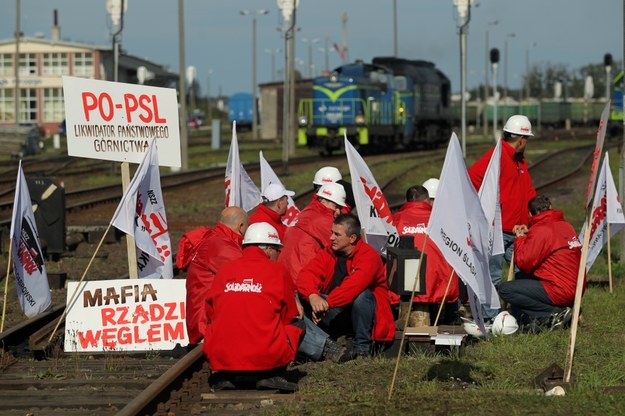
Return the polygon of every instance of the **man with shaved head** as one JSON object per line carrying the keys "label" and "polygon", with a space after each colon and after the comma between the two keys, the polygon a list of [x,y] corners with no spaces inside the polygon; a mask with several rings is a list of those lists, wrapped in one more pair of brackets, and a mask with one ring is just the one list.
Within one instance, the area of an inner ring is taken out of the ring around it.
{"label": "man with shaved head", "polygon": [[187,330],[190,344],[197,344],[202,340],[207,321],[205,306],[207,295],[215,276],[222,266],[228,262],[242,256],[242,240],[248,225],[248,215],[244,210],[238,207],[229,207],[222,210],[218,223],[210,233],[198,246],[193,256],[187,271],[186,288],[187,292],[186,303],[186,318]]}

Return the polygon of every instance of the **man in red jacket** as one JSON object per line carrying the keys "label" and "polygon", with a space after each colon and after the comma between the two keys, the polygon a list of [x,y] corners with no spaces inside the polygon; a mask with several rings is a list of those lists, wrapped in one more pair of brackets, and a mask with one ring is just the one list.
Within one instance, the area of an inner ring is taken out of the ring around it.
{"label": "man in red jacket", "polygon": [[329,244],[329,239],[334,218],[339,215],[340,209],[346,205],[344,188],[340,184],[329,182],[321,186],[317,192],[316,197],[298,216],[298,221],[293,227],[289,227],[284,238],[284,248],[279,257],[278,261],[285,266],[290,275],[295,283],[300,270],[322,249]]}
{"label": "man in red jacket", "polygon": [[222,211],[218,223],[207,238],[201,242],[193,256],[187,271],[186,286],[186,324],[190,344],[197,344],[202,340],[207,321],[205,306],[206,297],[216,274],[224,264],[242,256],[242,249],[241,245],[244,234],[248,226],[248,216],[243,209],[236,207],[228,207]]}
{"label": "man in red jacket", "polygon": [[293,283],[283,267],[275,261],[282,246],[276,230],[270,224],[262,222],[249,225],[243,240],[243,257],[228,263],[219,270],[208,295],[207,304],[209,322],[206,328],[203,350],[209,361],[212,369],[220,373],[213,385],[213,389],[234,389],[239,379],[255,379],[257,388],[278,389],[289,392],[297,390],[297,385],[284,379],[287,364],[293,361],[305,327],[304,322],[297,319],[300,315],[296,302]]}
{"label": "man in red jacket", "polygon": [[286,190],[281,184],[271,183],[262,191],[262,198],[263,202],[257,206],[255,211],[250,217],[250,224],[262,222],[266,222],[272,225],[278,232],[280,239],[282,240],[287,227],[282,222],[282,216],[286,213],[288,205],[288,197],[294,195],[293,191]]}
{"label": "man in red jacket", "polygon": [[314,322],[331,335],[337,336],[350,332],[354,333],[352,350],[345,360],[369,356],[371,354],[373,341],[389,342],[394,340],[395,332],[394,320],[389,301],[389,291],[386,279],[386,270],[378,253],[360,238],[360,223],[356,217],[350,214],[341,214],[333,221],[331,238],[331,246],[320,251],[299,273],[297,281],[298,291],[306,312]]}
{"label": "man in red jacket", "polygon": [[[531,123],[527,117],[522,115],[514,115],[509,118],[504,126],[501,147],[500,181],[500,198],[504,248],[506,254],[489,257],[489,269],[492,282],[496,288],[501,281],[504,257],[509,264],[512,256],[515,226],[527,226],[529,218],[528,203],[536,194],[524,155],[524,151],[529,138],[533,136]],[[488,151],[468,169],[469,175],[475,189],[479,191],[494,149]],[[492,319],[499,311],[495,309],[486,308],[484,312],[485,318]]]}
{"label": "man in red jacket", "polygon": [[[446,261],[437,246],[430,239],[426,241],[428,225],[432,209],[432,201],[429,192],[424,186],[418,185],[409,188],[406,192],[406,203],[393,216],[393,221],[400,236],[414,236],[414,247],[421,251],[425,242],[425,253],[427,257],[426,268],[426,293],[422,295],[415,295],[414,302],[430,303],[431,321],[433,325],[440,304],[445,296],[446,312],[447,318],[443,318],[443,324],[450,323],[457,308],[456,303],[458,299],[458,277],[453,275],[453,269]],[[446,297],[445,293],[450,278],[451,282]]]}
{"label": "man in red jacket", "polygon": [[581,244],[573,227],[564,219],[562,211],[552,209],[550,201],[546,196],[539,195],[531,200],[529,206],[531,217],[529,221],[529,229],[519,227],[516,232],[516,238],[514,242],[515,263],[520,270],[515,280],[502,283],[498,290],[501,297],[511,305],[512,313],[520,323],[528,324],[533,320],[552,329],[565,327],[571,319],[571,308],[574,302],[577,278],[581,255]]}

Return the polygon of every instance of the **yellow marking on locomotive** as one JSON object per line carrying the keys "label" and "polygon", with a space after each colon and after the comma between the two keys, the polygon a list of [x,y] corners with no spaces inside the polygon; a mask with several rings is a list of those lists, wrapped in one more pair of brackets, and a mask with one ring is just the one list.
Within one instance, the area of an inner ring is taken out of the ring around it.
{"label": "yellow marking on locomotive", "polygon": [[326,95],[332,102],[336,102],[345,92],[358,89],[358,86],[354,85],[351,85],[344,87],[334,91],[328,88],[319,86],[313,86],[313,89]]}

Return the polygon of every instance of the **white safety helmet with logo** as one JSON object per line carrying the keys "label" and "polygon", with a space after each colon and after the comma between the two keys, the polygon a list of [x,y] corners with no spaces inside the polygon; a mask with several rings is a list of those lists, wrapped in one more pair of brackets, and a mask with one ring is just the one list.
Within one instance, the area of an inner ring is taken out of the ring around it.
{"label": "white safety helmet with logo", "polygon": [[523,115],[512,115],[507,121],[502,131],[517,135],[528,136],[533,136],[531,123],[527,117]]}
{"label": "white safety helmet with logo", "polygon": [[493,321],[491,329],[491,333],[494,335],[510,335],[515,333],[519,328],[516,318],[506,311],[503,311],[498,314]]}
{"label": "white safety helmet with logo", "polygon": [[429,196],[432,199],[436,198],[436,196],[439,184],[439,179],[435,178],[430,178],[421,185],[427,189]]}
{"label": "white safety helmet with logo", "polygon": [[267,222],[260,222],[249,225],[245,233],[242,244],[244,245],[251,244],[263,244],[284,247],[280,240],[279,235],[275,228]]}
{"label": "white safety helmet with logo", "polygon": [[318,190],[316,195],[321,198],[331,201],[342,207],[346,207],[346,193],[344,187],[340,184],[332,182],[322,185]]}
{"label": "white safety helmet with logo", "polygon": [[336,167],[327,166],[320,169],[315,173],[313,181],[313,185],[322,185],[328,183],[336,182],[342,179],[342,175]]}

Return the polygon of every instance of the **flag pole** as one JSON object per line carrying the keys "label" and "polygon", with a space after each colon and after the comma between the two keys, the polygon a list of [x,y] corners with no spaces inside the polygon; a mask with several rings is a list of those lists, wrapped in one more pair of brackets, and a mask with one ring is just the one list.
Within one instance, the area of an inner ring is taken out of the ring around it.
{"label": "flag pole", "polygon": [[509,265],[507,280],[508,281],[513,281],[515,277],[514,272],[514,253],[513,251]]}
{"label": "flag pole", "polygon": [[452,269],[448,281],[442,300],[438,310],[434,325],[435,327],[438,326],[438,322],[444,305],[445,305],[446,298],[448,294],[453,277],[456,271]]}
{"label": "flag pole", "polygon": [[3,298],[3,302],[2,317],[0,325],[0,333],[4,331],[4,327],[6,312],[7,297],[8,287],[8,283],[10,272],[10,267],[12,262],[11,258],[12,254],[12,244],[13,238],[11,237],[9,241],[8,262],[7,267],[7,271],[5,281],[4,293]]}
{"label": "flag pole", "polygon": [[[590,235],[590,231],[584,233],[584,241],[583,241],[581,257],[578,273],[574,304],[572,320],[569,339],[569,346],[567,354],[564,372],[564,382],[569,383],[571,379],[573,359],[578,326],[583,287],[586,271],[586,265]],[[593,212],[586,218],[586,230],[590,230]]]}
{"label": "flag pole", "polygon": [[82,283],[93,262],[111,227],[112,221],[108,226],[101,239],[92,256],[73,293],[63,312],[54,329],[48,341],[50,343],[57,331],[60,324],[64,319],[67,313],[67,305],[71,305],[74,301],[81,283]]}
{"label": "flag pole", "polygon": [[412,290],[410,300],[408,306],[408,312],[405,319],[401,337],[401,339],[397,357],[393,375],[387,399],[389,401],[391,399],[398,370],[399,364],[404,342],[406,329],[408,326],[409,319],[410,317],[410,313],[415,295],[418,278],[424,254],[425,247],[427,243],[428,239],[428,235],[426,233],[425,238],[421,252],[418,266],[416,272]]}
{"label": "flag pole", "polygon": [[[137,263],[136,250],[136,245],[134,236],[126,234],[126,238],[127,252],[129,268],[129,279],[138,279]],[[122,187],[124,195],[129,187],[130,180],[129,163],[124,161],[121,165]]]}
{"label": "flag pole", "polygon": [[607,248],[608,262],[609,284],[609,289],[610,293],[613,293],[613,287],[612,270],[611,263],[612,265],[611,256],[611,244],[610,242],[611,238],[610,223],[611,222],[607,221]]}

